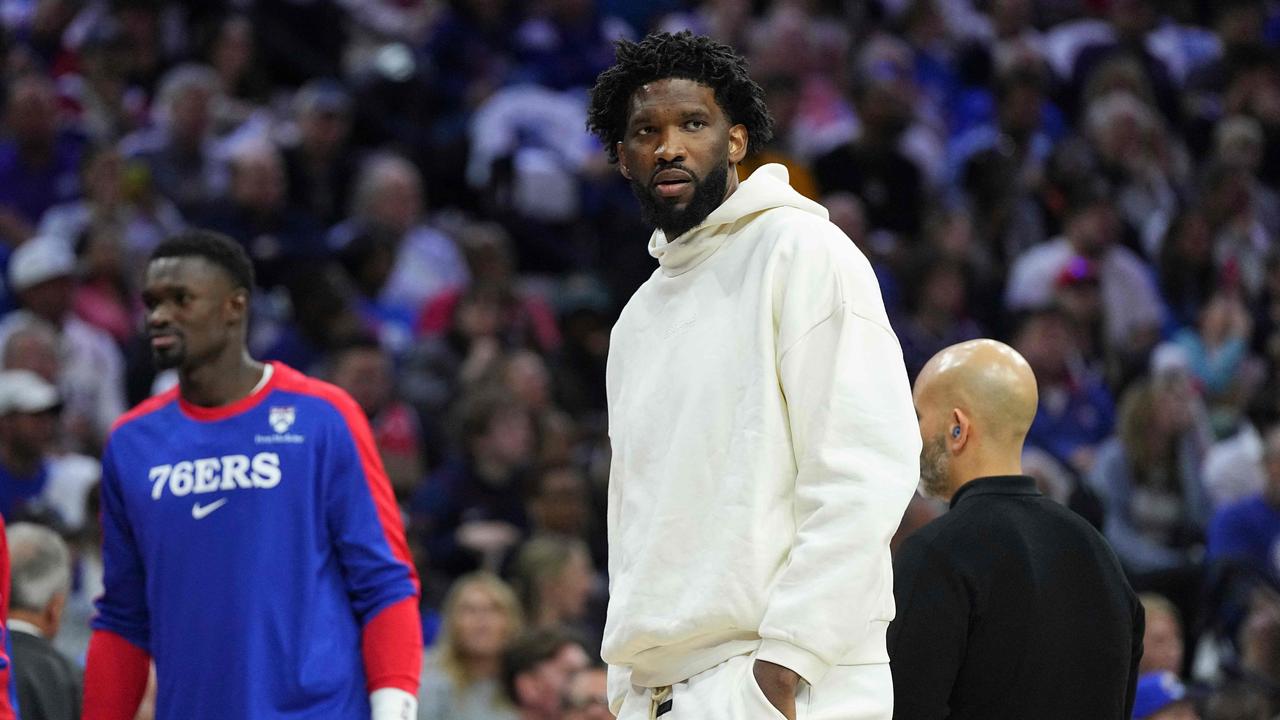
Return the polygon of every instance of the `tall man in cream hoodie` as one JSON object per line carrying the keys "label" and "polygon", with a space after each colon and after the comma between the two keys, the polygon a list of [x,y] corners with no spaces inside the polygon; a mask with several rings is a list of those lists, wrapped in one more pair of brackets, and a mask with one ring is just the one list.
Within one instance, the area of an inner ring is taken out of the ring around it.
{"label": "tall man in cream hoodie", "polygon": [[828,221],[826,209],[794,192],[781,165],[765,165],[740,184],[735,170],[750,149],[768,142],[772,125],[761,90],[729,47],[682,32],[618,44],[616,65],[602,74],[592,92],[589,122],[631,185],[655,231],[648,248],[661,265],[627,304],[612,334],[607,380],[613,460],[608,511],[611,597],[602,652],[610,667],[610,706],[621,720],[659,716],[669,720],[889,720],[893,691],[884,634],[894,613],[889,542],[918,481],[920,441],[900,347],[887,319],[873,270],[849,239]]}

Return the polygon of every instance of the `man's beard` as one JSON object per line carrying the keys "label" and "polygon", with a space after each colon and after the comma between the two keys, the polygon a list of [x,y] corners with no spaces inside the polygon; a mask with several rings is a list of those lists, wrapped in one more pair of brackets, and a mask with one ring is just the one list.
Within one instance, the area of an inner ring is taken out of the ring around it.
{"label": "man's beard", "polygon": [[631,189],[639,201],[644,221],[662,230],[668,240],[673,240],[699,224],[724,201],[728,183],[729,166],[727,156],[722,163],[716,167],[704,178],[700,178],[687,168],[679,165],[671,165],[689,173],[694,188],[692,198],[683,210],[677,209],[676,205],[658,196],[654,188],[635,179],[630,181]]}
{"label": "man's beard", "polygon": [[920,476],[926,494],[932,497],[945,499],[950,490],[949,485],[949,457],[946,450],[946,439],[943,435],[926,441],[921,451],[920,464]]}

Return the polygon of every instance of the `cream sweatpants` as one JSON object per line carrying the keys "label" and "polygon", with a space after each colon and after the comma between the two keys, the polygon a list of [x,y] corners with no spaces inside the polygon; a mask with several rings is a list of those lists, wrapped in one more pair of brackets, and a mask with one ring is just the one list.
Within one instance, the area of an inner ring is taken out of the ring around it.
{"label": "cream sweatpants", "polygon": [[[784,716],[770,704],[756,682],[752,671],[754,658],[754,654],[735,657],[671,687],[671,707],[658,720],[784,720]],[[891,720],[893,712],[893,693],[890,666],[886,664],[836,665],[815,687],[802,683],[797,696],[797,720]],[[618,720],[648,720],[652,715],[654,689],[632,685],[618,716]]]}

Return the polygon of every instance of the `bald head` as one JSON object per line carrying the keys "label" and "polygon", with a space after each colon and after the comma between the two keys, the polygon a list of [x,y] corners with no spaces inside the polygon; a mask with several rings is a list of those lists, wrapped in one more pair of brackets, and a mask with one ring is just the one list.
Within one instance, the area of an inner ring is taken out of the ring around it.
{"label": "bald head", "polygon": [[1026,360],[1012,348],[1000,342],[984,339],[966,342],[946,348],[927,363],[916,380],[914,398],[924,444],[922,459],[922,478],[929,493],[948,498],[962,484],[978,477],[1002,474],[1019,474],[1022,444],[1034,418],[1038,400],[1035,376]]}

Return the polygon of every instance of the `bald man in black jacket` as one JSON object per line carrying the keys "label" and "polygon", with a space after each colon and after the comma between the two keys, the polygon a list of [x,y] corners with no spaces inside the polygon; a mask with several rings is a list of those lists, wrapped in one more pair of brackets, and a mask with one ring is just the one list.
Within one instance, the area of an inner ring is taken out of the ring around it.
{"label": "bald man in black jacket", "polygon": [[887,635],[895,695],[894,720],[1128,720],[1132,711],[1144,626],[1143,610],[1112,551],[1098,531],[1072,512],[1042,495],[1021,469],[1021,448],[1038,404],[1035,377],[1024,359],[1007,345],[981,339],[947,348],[925,365],[913,392],[924,442],[920,471],[926,493],[951,501],[951,510],[907,539],[895,560],[895,595],[899,612]]}

